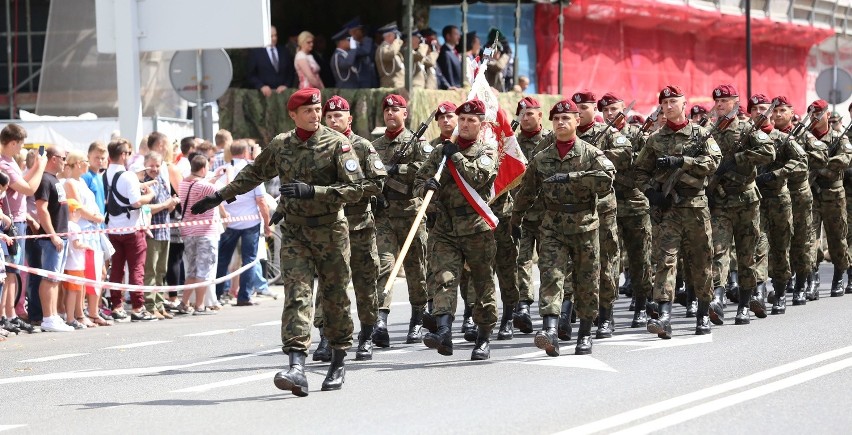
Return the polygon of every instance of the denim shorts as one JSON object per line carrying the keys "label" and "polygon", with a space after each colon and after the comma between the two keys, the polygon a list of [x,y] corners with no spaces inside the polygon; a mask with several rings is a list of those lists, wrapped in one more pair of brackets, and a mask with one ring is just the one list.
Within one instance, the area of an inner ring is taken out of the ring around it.
{"label": "denim shorts", "polygon": [[[16,256],[10,256],[8,250],[6,243],[0,243],[2,246],[2,252],[5,257],[6,262],[18,265],[23,265],[24,261],[25,239],[17,239],[16,242],[18,245],[18,250]],[[27,226],[25,222],[14,222],[14,223],[18,236],[26,235]],[[6,266],[5,268],[7,273],[20,274],[20,270]]]}
{"label": "denim shorts", "polygon": [[[43,270],[56,273],[63,273],[67,251],[68,244],[66,239],[62,239],[62,250],[58,252],[49,238],[39,238],[41,239],[36,239],[42,262],[41,267]],[[60,282],[60,279],[46,278],[41,278],[53,282]]]}

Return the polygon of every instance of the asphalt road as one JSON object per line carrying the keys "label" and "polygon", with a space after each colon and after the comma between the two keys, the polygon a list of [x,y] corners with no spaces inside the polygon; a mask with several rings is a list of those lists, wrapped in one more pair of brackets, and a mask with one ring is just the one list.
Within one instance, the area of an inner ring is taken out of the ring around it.
{"label": "asphalt road", "polygon": [[[829,299],[826,286],[831,273],[824,265],[822,299],[802,307],[788,306],[788,314],[753,320],[750,326],[714,326],[712,336],[693,336],[694,319],[685,319],[683,307],[674,308],[675,337],[667,342],[629,325],[628,300],[619,299],[616,310],[617,333],[612,339],[595,340],[592,356],[573,356],[574,342],[563,345],[563,356],[550,358],[533,346],[532,335],[518,335],[511,341],[492,341],[492,359],[480,362],[469,361],[471,346],[457,333],[462,315],[457,315],[455,356],[445,358],[419,344],[403,344],[410,310],[405,302],[396,303],[389,319],[393,347],[376,351],[372,361],[356,363],[350,351],[345,388],[336,392],[319,391],[328,364],[310,362],[307,367],[311,395],[300,399],[275,388],[271,377],[288,363],[279,348],[279,319],[283,300],[264,299],[257,307],[228,307],[215,316],[187,317],[144,324],[124,324],[62,334],[46,333],[11,338],[0,344],[0,429],[11,434],[86,433],[109,431],[183,433],[362,433],[383,434],[486,433],[490,434],[611,433],[750,433],[770,430],[773,434],[848,433],[852,418],[848,409],[852,380],[851,296]],[[397,280],[397,301],[407,300],[403,280]],[[732,320],[736,307],[728,304],[727,318]]]}

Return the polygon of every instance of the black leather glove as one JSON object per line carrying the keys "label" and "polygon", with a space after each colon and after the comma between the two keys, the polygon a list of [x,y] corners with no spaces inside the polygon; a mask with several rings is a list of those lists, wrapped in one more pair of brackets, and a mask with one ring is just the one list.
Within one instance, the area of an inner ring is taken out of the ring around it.
{"label": "black leather glove", "polygon": [[776,180],[778,176],[771,172],[768,172],[757,176],[755,179],[758,185],[764,185],[769,182]]}
{"label": "black leather glove", "polygon": [[522,227],[518,225],[515,225],[511,226],[511,236],[513,240],[513,242],[517,244],[520,240],[522,237]]}
{"label": "black leather glove", "polygon": [[306,184],[302,182],[296,181],[297,182],[282,184],[280,188],[280,192],[282,196],[290,198],[303,199],[309,199],[313,198],[315,194],[315,190],[313,186]]}
{"label": "black leather glove", "polygon": [[273,225],[277,225],[284,217],[284,214],[276,210],[272,215],[270,219],[270,223]]}
{"label": "black leather glove", "polygon": [[387,201],[382,194],[381,196],[377,196],[371,197],[370,201],[376,211],[381,210],[388,209],[389,205]]}
{"label": "black leather glove", "polygon": [[852,168],[848,168],[844,170],[844,181],[848,181],[852,180]]}
{"label": "black leather glove", "polygon": [[399,165],[397,164],[386,165],[386,171],[388,175],[395,175],[399,174]]}
{"label": "black leather glove", "polygon": [[670,206],[670,202],[664,194],[652,188],[647,188],[644,193],[647,198],[648,198],[650,205],[663,208]]}
{"label": "black leather glove", "polygon": [[217,191],[205,197],[193,204],[190,209],[192,213],[198,215],[203,213],[214,208],[224,201],[224,199],[221,194]]}
{"label": "black leather glove", "polygon": [[551,176],[549,177],[542,182],[549,183],[568,183],[570,180],[570,175],[567,173],[558,173]]}
{"label": "black leather glove", "polygon": [[441,185],[435,178],[430,178],[425,182],[424,186],[425,190],[431,190],[436,191],[440,189]]}
{"label": "black leather glove", "polygon": [[683,166],[684,162],[684,158],[681,156],[665,156],[657,159],[656,162],[656,167],[660,169],[679,168]]}
{"label": "black leather glove", "polygon": [[458,146],[454,143],[450,141],[445,141],[441,144],[443,145],[442,152],[445,157],[450,158],[451,156],[459,151]]}
{"label": "black leather glove", "polygon": [[721,162],[718,167],[716,171],[716,174],[724,174],[733,169],[736,165],[736,160],[734,159],[726,159]]}
{"label": "black leather glove", "polygon": [[427,228],[433,228],[436,222],[437,218],[437,212],[426,212],[426,224]]}

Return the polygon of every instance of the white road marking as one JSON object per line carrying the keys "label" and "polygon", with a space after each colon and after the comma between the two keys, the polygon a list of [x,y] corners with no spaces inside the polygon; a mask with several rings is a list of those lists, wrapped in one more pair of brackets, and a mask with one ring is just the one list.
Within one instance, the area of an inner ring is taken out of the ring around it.
{"label": "white road marking", "polygon": [[515,356],[508,359],[502,362],[520,363],[567,368],[576,368],[605,371],[610,372],[618,372],[604,362],[597,359],[589,355],[562,355],[558,357],[549,357],[542,351],[536,352],[528,353]]}
{"label": "white road marking", "polygon": [[667,340],[664,340],[650,334],[648,336],[637,340],[635,335],[625,337],[616,335],[611,339],[601,339],[593,341],[596,346],[600,345],[604,346],[608,345],[613,346],[640,346],[640,349],[633,349],[628,352],[632,352],[648,350],[710,343],[713,341],[712,334],[696,336],[679,337]]}
{"label": "white road marking", "polygon": [[172,393],[183,393],[204,392],[219,388],[233,386],[265,379],[270,380],[273,378],[276,372],[269,372],[249,376],[231,379],[223,381],[200,385],[172,391]]}
{"label": "white road marking", "polygon": [[184,364],[176,365],[114,369],[101,369],[93,370],[60,372],[48,374],[34,375],[0,379],[0,385],[25,383],[30,382],[60,380],[93,378],[115,376],[140,375],[152,374],[220,363],[263,355],[272,353],[281,352],[280,347],[248,354],[231,356]]}
{"label": "white road marking", "polygon": [[90,355],[88,353],[74,353],[72,354],[63,354],[45,357],[39,358],[30,359],[18,361],[20,363],[31,363],[52,361],[69,358],[80,356]]}
{"label": "white road marking", "polygon": [[194,337],[211,336],[225,334],[244,330],[240,328],[237,329],[227,329],[215,330],[198,333],[188,334],[184,335],[184,337]]}
{"label": "white road marking", "polygon": [[560,432],[557,434],[591,434],[604,431],[630,423],[657,414],[734,390],[738,389],[782,375],[788,374],[792,371],[818,363],[852,353],[852,346],[845,347],[781,365],[737,379],[690,393],[658,402],[595,421]]}
{"label": "white road marking", "polygon": [[21,424],[17,425],[0,425],[0,432],[13,429],[20,428],[28,426],[29,425],[24,424]]}
{"label": "white road marking", "polygon": [[104,350],[111,349],[126,349],[142,347],[155,345],[160,344],[169,343],[172,341],[144,341],[146,342],[133,343],[103,348]]}
{"label": "white road marking", "polygon": [[276,320],[272,321],[266,322],[250,325],[253,326],[280,326],[282,322],[280,321],[282,320]]}
{"label": "white road marking", "polygon": [[645,434],[661,430],[732,406],[792,387],[838,371],[852,367],[852,358],[848,358],[785,378],[728,396],[724,396],[718,399],[676,412],[654,420],[646,421],[641,424],[615,433],[618,434]]}

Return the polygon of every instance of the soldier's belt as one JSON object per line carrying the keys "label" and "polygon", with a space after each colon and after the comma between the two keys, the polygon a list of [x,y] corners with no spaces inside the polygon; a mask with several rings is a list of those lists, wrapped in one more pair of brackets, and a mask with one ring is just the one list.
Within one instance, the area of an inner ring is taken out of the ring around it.
{"label": "soldier's belt", "polygon": [[780,187],[764,187],[760,188],[760,192],[762,196],[766,198],[773,197],[777,197],[784,193],[786,187],[783,183]]}
{"label": "soldier's belt", "polygon": [[411,191],[410,187],[406,184],[389,177],[385,178],[385,186],[401,194],[410,195]]}
{"label": "soldier's belt", "polygon": [[807,178],[803,179],[805,180],[797,181],[795,182],[788,179],[788,188],[791,190],[801,190],[806,188],[809,187]]}
{"label": "soldier's belt", "polygon": [[674,191],[676,192],[678,196],[682,198],[687,197],[694,197],[701,196],[705,194],[704,189],[693,188],[681,187],[675,187]]}
{"label": "soldier's belt", "polygon": [[341,219],[344,219],[344,212],[342,209],[337,212],[331,214],[313,217],[308,217],[296,216],[288,213],[285,218],[285,221],[290,224],[312,227],[331,224]]}
{"label": "soldier's belt", "polygon": [[748,191],[752,190],[756,186],[753,181],[746,184],[738,185],[731,185],[727,184],[723,187],[722,185],[718,187],[723,190],[726,195],[733,194],[741,194]]}
{"label": "soldier's belt", "polygon": [[411,200],[412,196],[408,194],[404,194],[393,190],[386,190],[384,193],[385,199],[390,200]]}
{"label": "soldier's belt", "polygon": [[566,213],[575,213],[594,209],[595,204],[592,202],[587,203],[567,204],[547,204],[546,206],[547,210]]}
{"label": "soldier's belt", "polygon": [[461,207],[449,208],[444,209],[448,215],[452,217],[466,216],[469,215],[476,214],[476,211],[472,207],[468,206],[459,206]]}
{"label": "soldier's belt", "polygon": [[360,203],[349,205],[344,207],[344,212],[345,216],[353,216],[363,214],[370,210],[370,203],[369,202],[365,203]]}
{"label": "soldier's belt", "polygon": [[615,192],[616,199],[623,200],[631,198],[642,195],[642,192],[636,188],[631,189],[626,189],[622,190],[616,189]]}
{"label": "soldier's belt", "polygon": [[832,180],[821,177],[817,177],[816,184],[822,189],[826,189],[839,188],[843,186],[842,180]]}

